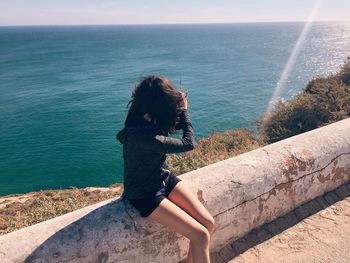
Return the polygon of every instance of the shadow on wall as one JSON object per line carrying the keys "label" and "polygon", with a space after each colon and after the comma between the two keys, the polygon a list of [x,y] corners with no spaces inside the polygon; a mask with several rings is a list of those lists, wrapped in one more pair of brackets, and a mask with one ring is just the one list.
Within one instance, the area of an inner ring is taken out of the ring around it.
{"label": "shadow on wall", "polygon": [[176,233],[169,231],[159,224],[149,219],[140,217],[137,210],[132,207],[128,200],[121,197],[95,209],[79,219],[63,228],[51,236],[36,248],[24,261],[25,262],[99,262],[105,262],[109,261],[114,262],[154,262],[155,258],[171,258],[175,261],[181,258],[181,243],[183,250],[187,245],[185,238],[179,238]]}

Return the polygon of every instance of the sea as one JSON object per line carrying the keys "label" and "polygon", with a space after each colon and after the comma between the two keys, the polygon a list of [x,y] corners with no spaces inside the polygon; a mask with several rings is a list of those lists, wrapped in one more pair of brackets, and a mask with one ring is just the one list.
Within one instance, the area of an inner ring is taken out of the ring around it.
{"label": "sea", "polygon": [[[285,22],[279,23],[188,24],[176,25],[41,26],[26,26],[0,27],[0,195],[14,194],[47,189],[81,188],[91,186],[106,186],[123,181],[122,145],[116,140],[116,134],[123,126],[133,86],[142,77],[151,74],[163,75],[171,80],[178,87],[188,92],[188,108],[194,128],[196,139],[207,136],[214,132],[238,128],[256,129],[252,121],[262,116],[271,101],[271,97],[290,56],[294,46],[305,26],[304,22]],[[285,101],[298,94],[311,79],[336,72],[350,54],[350,22],[314,22],[296,54],[296,60],[289,64],[290,72],[277,99]],[[174,137],[182,137],[180,130]]]}

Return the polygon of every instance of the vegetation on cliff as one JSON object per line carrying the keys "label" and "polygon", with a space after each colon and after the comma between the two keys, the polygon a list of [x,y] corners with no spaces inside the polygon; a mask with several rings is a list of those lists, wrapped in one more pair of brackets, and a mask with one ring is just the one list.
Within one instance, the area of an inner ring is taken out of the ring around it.
{"label": "vegetation on cliff", "polygon": [[[207,137],[198,139],[196,148],[192,151],[179,154],[169,154],[166,161],[169,168],[174,174],[179,175],[215,162],[223,160],[280,140],[341,120],[350,116],[350,57],[338,72],[326,77],[318,77],[310,81],[305,88],[295,97],[286,102],[278,102],[273,110],[268,116],[261,117],[256,123],[259,128],[257,132],[246,129],[235,129],[222,132],[213,132]],[[122,192],[122,184],[116,184],[106,188],[101,188],[97,190],[93,188],[57,190],[46,190],[20,195],[9,195],[0,198],[0,235],[46,220],[83,207],[114,197]],[[263,125],[262,118],[266,118]]]}
{"label": "vegetation on cliff", "polygon": [[262,125],[262,118],[258,123],[260,130],[260,135],[266,143],[272,143],[301,133],[350,117],[350,57],[339,72],[326,77],[318,77],[312,80],[307,84],[306,88],[295,97],[286,102],[278,102],[272,112],[267,117],[264,125]]}
{"label": "vegetation on cliff", "polygon": [[199,138],[197,141],[197,145],[194,150],[178,154],[168,154],[166,161],[170,169],[176,176],[205,166],[255,149],[261,147],[264,143],[259,139],[259,135],[252,131],[251,130],[239,128],[239,129],[230,130],[223,132],[213,132],[207,137]]}
{"label": "vegetation on cliff", "polygon": [[122,193],[122,185],[118,184],[119,185],[113,185],[107,188],[98,188],[92,187],[81,189],[76,188],[60,190],[43,190],[35,192],[31,192],[26,194],[12,194],[0,198],[0,235],[8,233],[20,228],[32,225],[58,216],[96,203],[108,199],[118,196]]}

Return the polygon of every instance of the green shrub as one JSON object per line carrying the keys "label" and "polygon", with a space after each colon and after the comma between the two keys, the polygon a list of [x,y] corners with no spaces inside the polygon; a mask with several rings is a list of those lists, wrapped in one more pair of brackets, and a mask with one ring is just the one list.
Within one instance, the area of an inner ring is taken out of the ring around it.
{"label": "green shrub", "polygon": [[346,118],[350,116],[350,87],[349,83],[350,75],[350,58],[339,72],[326,77],[319,77],[314,79],[309,82],[304,90],[294,98],[286,102],[279,101],[274,108],[265,118],[264,123],[262,117],[258,123],[260,130],[261,136],[267,143],[271,143],[326,125]]}
{"label": "green shrub", "polygon": [[347,84],[345,85],[350,85],[350,57],[348,57],[347,61],[343,66],[339,74],[341,76],[339,76],[343,83]]}

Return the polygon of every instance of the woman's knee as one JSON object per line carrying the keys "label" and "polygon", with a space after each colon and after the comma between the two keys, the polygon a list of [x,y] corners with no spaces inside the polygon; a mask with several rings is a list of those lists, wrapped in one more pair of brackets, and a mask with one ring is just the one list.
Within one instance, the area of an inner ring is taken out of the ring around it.
{"label": "woman's knee", "polygon": [[205,247],[209,246],[210,236],[210,234],[207,228],[203,227],[199,229],[197,229],[195,234],[192,238],[191,240],[195,246]]}
{"label": "woman's knee", "polygon": [[211,217],[205,220],[205,222],[204,226],[206,227],[210,234],[213,232],[215,225],[215,221],[213,217],[211,215]]}

